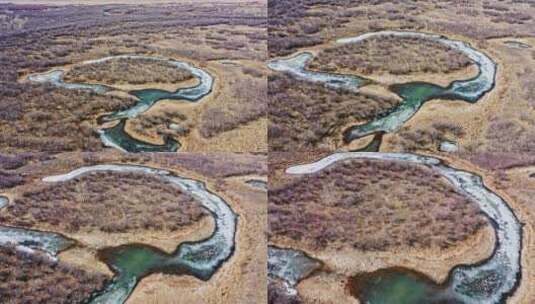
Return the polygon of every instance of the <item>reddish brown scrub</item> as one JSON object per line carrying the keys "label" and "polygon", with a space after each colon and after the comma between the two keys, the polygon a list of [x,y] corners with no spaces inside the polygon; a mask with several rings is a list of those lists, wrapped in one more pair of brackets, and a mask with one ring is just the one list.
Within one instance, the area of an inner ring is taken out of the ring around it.
{"label": "reddish brown scrub", "polygon": [[27,227],[37,226],[73,232],[97,229],[106,232],[128,232],[140,230],[167,231],[174,231],[198,221],[208,214],[192,197],[165,181],[145,174],[137,173],[93,172],[74,179],[56,184],[42,186],[25,192],[3,211],[0,217],[1,222],[13,225]]}
{"label": "reddish brown scrub", "polygon": [[339,89],[332,89],[318,84],[296,79],[284,74],[275,74],[269,77],[268,88],[268,105],[270,122],[269,129],[269,145],[271,151],[308,150],[329,147],[329,141],[342,141],[342,129],[352,123],[356,124],[365,122],[375,117],[386,113],[400,103],[400,99],[363,93],[357,93]]}
{"label": "reddish brown scrub", "polygon": [[465,239],[483,227],[487,222],[475,203],[456,191],[444,178],[428,167],[392,161],[366,160],[351,160],[340,162],[317,173],[300,176],[290,176],[282,174],[282,168],[275,165],[279,161],[284,161],[284,152],[280,155],[271,158],[270,162],[277,171],[270,171],[270,181],[275,180],[269,190],[269,234],[272,239],[289,239],[313,250],[346,247],[364,250],[375,250],[384,251],[394,247],[412,247],[425,248],[432,247],[447,248]]}
{"label": "reddish brown scrub", "polygon": [[450,47],[428,39],[422,38],[387,36],[381,36],[367,39],[358,43],[352,43],[324,49],[315,57],[308,67],[314,70],[329,71],[341,71],[354,73],[360,75],[368,75],[374,73],[382,73],[386,72],[397,75],[401,75],[420,72],[433,73],[446,73],[458,70],[469,66],[472,62],[466,55]]}
{"label": "reddish brown scrub", "polygon": [[56,303],[60,304],[80,303],[91,295],[91,293],[102,288],[109,278],[104,274],[88,272],[82,269],[76,268],[62,262],[55,262],[40,254],[34,253],[32,254],[18,251],[11,247],[0,247],[0,299],[9,299],[7,303]]}
{"label": "reddish brown scrub", "polygon": [[159,61],[142,58],[115,58],[107,61],[76,66],[65,74],[65,80],[69,82],[88,83],[95,82],[109,84],[133,84],[156,83],[175,83],[194,78],[188,70],[178,68],[174,65],[165,61]]}

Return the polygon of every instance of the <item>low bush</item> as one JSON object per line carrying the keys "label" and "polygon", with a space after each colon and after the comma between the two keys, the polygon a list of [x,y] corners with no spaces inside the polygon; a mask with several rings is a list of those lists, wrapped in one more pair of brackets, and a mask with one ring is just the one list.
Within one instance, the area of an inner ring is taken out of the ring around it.
{"label": "low bush", "polygon": [[119,233],[139,230],[174,231],[198,221],[209,213],[188,194],[184,193],[175,186],[158,178],[139,173],[126,173],[98,172],[85,175],[66,182],[44,186],[31,190],[26,191],[10,205],[6,209],[0,216],[0,220],[4,223],[17,226],[30,227],[37,226],[72,232],[98,230],[111,233]]}
{"label": "low bush", "polygon": [[473,62],[464,54],[452,48],[425,38],[413,38],[390,36],[382,36],[367,39],[358,43],[352,43],[325,49],[316,56],[309,65],[309,69],[334,72],[347,72],[362,75],[385,72],[397,75],[401,75],[419,72],[432,73],[447,73],[467,67]]}
{"label": "low bush", "polygon": [[125,84],[133,84],[135,85],[149,83],[176,83],[194,78],[188,70],[178,68],[172,64],[164,61],[158,61],[141,58],[116,58],[103,62],[95,63],[76,66],[67,72],[64,77],[67,82],[86,83]]}
{"label": "low bush", "polygon": [[399,104],[400,100],[368,94],[332,89],[316,83],[296,79],[284,74],[273,74],[268,79],[268,98],[270,124],[268,129],[270,150],[277,151],[311,150],[315,149],[330,148],[329,141],[341,141],[343,130],[351,124],[363,123],[377,116],[383,115]]}

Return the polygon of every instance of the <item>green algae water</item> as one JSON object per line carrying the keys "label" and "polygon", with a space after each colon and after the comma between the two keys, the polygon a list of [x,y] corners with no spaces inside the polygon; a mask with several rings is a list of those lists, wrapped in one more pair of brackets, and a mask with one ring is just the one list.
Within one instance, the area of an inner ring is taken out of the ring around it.
{"label": "green algae water", "polygon": [[408,269],[400,268],[388,268],[365,274],[352,278],[349,283],[349,289],[351,294],[358,298],[361,303],[370,304],[462,304],[463,302],[455,298],[454,295],[449,294],[446,287],[436,284],[424,275]]}

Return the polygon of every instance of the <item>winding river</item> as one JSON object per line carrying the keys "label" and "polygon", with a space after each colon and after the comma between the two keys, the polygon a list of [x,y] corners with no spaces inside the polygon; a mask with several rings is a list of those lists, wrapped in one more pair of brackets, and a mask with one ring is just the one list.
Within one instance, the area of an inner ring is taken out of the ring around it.
{"label": "winding river", "polygon": [[[104,248],[98,251],[98,258],[108,265],[115,275],[111,282],[102,290],[95,292],[85,303],[119,304],[125,302],[139,281],[144,277],[153,273],[162,273],[182,275],[190,275],[204,281],[209,280],[212,276],[234,252],[237,216],[226,202],[220,197],[208,190],[203,182],[174,175],[169,171],[142,166],[111,164],[83,167],[62,175],[44,177],[42,182],[51,183],[64,182],[88,173],[97,171],[116,172],[137,172],[156,176],[185,192],[189,193],[195,199],[213,216],[215,223],[215,230],[208,239],[192,242],[184,242],[179,244],[174,252],[169,254],[158,248],[149,245],[136,243]],[[73,245],[75,241],[54,233],[9,227],[0,227],[0,244],[15,243],[22,250],[29,250],[38,249],[48,253],[53,259],[61,251]]]}
{"label": "winding river", "polygon": [[296,285],[302,280],[314,272],[322,267],[322,263],[320,261],[310,257],[301,251],[273,246],[268,246],[268,279],[277,278],[283,281],[286,291],[290,295],[297,295]]}
{"label": "winding river", "polygon": [[[207,72],[188,63],[165,58],[135,55],[118,55],[82,62],[81,65],[100,63],[120,58],[135,59],[146,59],[156,61],[164,61],[169,63],[182,70],[187,70],[198,80],[198,84],[192,87],[181,88],[173,92],[157,89],[145,89],[128,91],[127,93],[135,97],[138,101],[135,105],[125,110],[118,111],[99,117],[98,122],[100,123],[119,121],[114,127],[100,129],[99,134],[104,145],[118,149],[125,152],[172,152],[176,151],[180,148],[180,144],[175,140],[168,138],[164,139],[165,143],[162,145],[156,145],[136,139],[129,135],[125,130],[126,123],[129,118],[133,118],[146,111],[152,107],[156,102],[164,99],[179,100],[183,102],[197,102],[207,95],[211,93],[214,80],[212,76]],[[63,81],[65,70],[61,69],[55,69],[47,72],[29,75],[28,80],[39,83],[47,83],[59,87],[72,90],[88,90],[100,94],[120,89],[109,86],[99,84],[81,83],[67,83]]]}
{"label": "winding river", "polygon": [[[373,37],[390,36],[422,38],[432,40],[450,47],[466,55],[478,66],[479,72],[475,77],[465,80],[455,80],[445,87],[425,82],[411,82],[391,85],[389,89],[404,100],[397,106],[384,115],[362,124],[353,126],[344,131],[344,141],[349,142],[379,132],[393,132],[397,130],[415,114],[425,102],[435,99],[462,100],[471,103],[477,102],[480,98],[494,88],[496,73],[496,63],[485,54],[473,48],[467,42],[452,40],[440,35],[416,32],[392,31],[381,31],[368,33],[356,37],[337,39],[338,44],[358,43]],[[346,75],[306,70],[306,66],[313,56],[310,52],[300,52],[288,58],[274,60],[268,63],[268,67],[276,71],[288,73],[298,78],[320,83],[333,88],[342,88],[354,91],[369,83],[365,78],[353,75]]]}
{"label": "winding river", "polygon": [[[333,154],[313,163],[291,167],[286,170],[286,174],[311,174],[319,171],[337,162],[352,159],[366,159],[389,160],[419,164],[430,167],[444,177],[463,194],[474,200],[493,225],[496,235],[496,241],[494,251],[490,257],[473,265],[458,265],[450,271],[447,281],[442,284],[437,284],[422,274],[398,268],[385,269],[372,273],[358,275],[351,280],[359,286],[351,286],[355,296],[363,303],[377,304],[382,303],[488,303],[501,303],[514,292],[520,281],[521,269],[522,227],[512,210],[503,199],[494,193],[485,186],[480,176],[469,172],[449,167],[440,160],[436,158],[405,153],[347,152]],[[290,270],[288,274],[283,274],[289,284],[295,282],[295,276]]]}

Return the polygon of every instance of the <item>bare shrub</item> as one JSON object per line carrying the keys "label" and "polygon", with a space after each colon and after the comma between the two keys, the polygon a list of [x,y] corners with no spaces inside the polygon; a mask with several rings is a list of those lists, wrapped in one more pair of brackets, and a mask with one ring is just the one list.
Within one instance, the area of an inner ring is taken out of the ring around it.
{"label": "bare shrub", "polygon": [[287,161],[286,153],[279,153],[270,158],[270,181],[275,180],[269,187],[269,236],[274,239],[287,238],[315,250],[329,248],[353,247],[362,250],[385,251],[395,247],[440,248],[447,248],[465,239],[487,224],[487,220],[475,203],[460,193],[446,180],[433,170],[424,166],[392,161],[368,160],[349,160],[340,162],[317,173],[301,176],[288,176],[283,173],[285,166],[278,165]]}
{"label": "bare shrub", "polygon": [[91,273],[85,270],[71,266],[69,264],[54,261],[36,252],[32,253],[21,252],[9,246],[0,248],[0,299],[8,299],[8,303],[81,303],[89,297],[94,292],[101,289],[109,278],[108,276],[98,273]]}
{"label": "bare shrub", "polygon": [[138,173],[116,173],[100,172],[86,175],[63,183],[42,187],[24,192],[20,198],[15,199],[14,203],[8,206],[5,213],[0,216],[2,222],[25,227],[31,227],[36,224],[64,229],[71,232],[88,231],[95,229],[111,233],[126,232],[140,230],[173,231],[198,221],[208,214],[189,194],[184,193],[174,186],[158,178]]}

